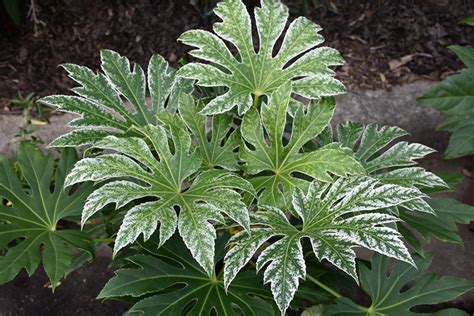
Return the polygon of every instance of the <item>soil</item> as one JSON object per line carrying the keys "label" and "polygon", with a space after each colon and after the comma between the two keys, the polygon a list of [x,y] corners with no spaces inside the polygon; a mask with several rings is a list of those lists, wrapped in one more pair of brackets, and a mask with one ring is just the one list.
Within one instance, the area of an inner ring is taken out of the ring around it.
{"label": "soil", "polygon": [[[209,28],[214,17],[205,15],[203,10],[199,10],[190,2],[213,2],[182,0],[164,1],[138,0],[133,2],[122,0],[43,0],[34,2],[34,9],[19,30],[11,25],[3,15],[0,25],[0,96],[3,100],[0,109],[6,106],[19,90],[25,93],[33,92],[40,96],[66,92],[73,84],[57,66],[62,63],[68,62],[86,65],[95,69],[99,66],[99,49],[115,49],[144,67],[152,54],[159,52],[176,67],[189,48],[175,41],[183,31],[193,28]],[[295,14],[304,14],[323,26],[326,45],[340,49],[348,64],[338,69],[338,76],[351,89],[366,89],[383,88],[420,79],[438,80],[461,68],[463,64],[445,47],[452,44],[466,45],[474,43],[474,33],[470,27],[459,23],[466,17],[474,14],[474,4],[468,0],[434,0],[424,1],[402,0],[397,1],[322,0],[306,2],[320,3],[316,8],[313,4],[305,11]],[[290,7],[299,8],[302,0],[286,0]],[[24,12],[28,11],[30,1],[24,1]],[[251,7],[257,0],[250,0]]]}
{"label": "soil", "polygon": [[48,278],[41,267],[30,279],[25,272],[20,273],[14,280],[4,285],[0,286],[0,316],[29,316],[33,315],[38,316],[46,315],[50,316],[61,315],[121,315],[131,307],[127,304],[122,302],[109,300],[105,301],[96,300],[95,298],[105,284],[113,275],[112,269],[109,268],[110,258],[103,256],[98,256],[93,262],[86,265],[73,272],[65,279],[61,281],[61,285],[57,287],[54,294],[48,286]]}

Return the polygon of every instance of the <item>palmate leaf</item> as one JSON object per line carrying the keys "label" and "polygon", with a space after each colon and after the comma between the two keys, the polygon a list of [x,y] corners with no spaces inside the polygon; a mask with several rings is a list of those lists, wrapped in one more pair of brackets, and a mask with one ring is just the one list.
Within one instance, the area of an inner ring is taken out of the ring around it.
{"label": "palmate leaf", "polygon": [[[195,175],[201,165],[201,159],[195,151],[191,152],[191,139],[183,122],[175,116],[173,123],[168,126],[171,132],[171,145],[168,141],[167,131],[161,126],[144,126],[141,132],[152,146],[147,145],[144,139],[135,137],[121,138],[109,136],[96,143],[95,147],[107,150],[113,150],[119,153],[104,154],[94,158],[86,158],[77,163],[67,178],[66,185],[87,181],[112,180],[95,191],[87,198],[82,217],[83,224],[93,215],[109,203],[116,203],[116,209],[132,201],[138,203],[126,213],[115,240],[114,253],[134,241],[143,233],[144,240],[149,239],[160,223],[159,233],[161,245],[173,235],[177,227],[182,238],[196,260],[208,273],[212,273],[214,262],[214,242],[216,232],[211,222],[224,222],[224,214],[248,230],[249,226],[249,215],[240,195],[236,190],[254,194],[254,190],[250,183],[238,176],[222,170],[209,170]],[[156,199],[140,204],[137,200],[145,197]],[[176,213],[175,207],[179,207],[179,217]],[[152,151],[156,152],[158,159],[153,155]]]}
{"label": "palmate leaf", "polygon": [[[201,107],[200,103],[196,104],[192,96],[188,94],[181,94],[179,101],[179,112],[190,131],[193,134],[196,146],[196,150],[198,150],[202,159],[202,163],[205,168],[211,168],[218,166],[228,170],[234,171],[239,170],[239,166],[237,162],[237,155],[234,151],[240,144],[240,139],[236,130],[232,131],[233,117],[227,114],[214,115],[210,119],[198,113]],[[207,124],[209,120],[213,120],[211,124]]]}
{"label": "palmate leaf", "polygon": [[242,231],[231,240],[234,245],[226,255],[224,277],[226,286],[228,286],[241,268],[247,263],[258,249],[268,240],[273,237],[280,238],[260,253],[257,262],[258,271],[268,264],[264,274],[264,281],[271,283],[273,296],[282,313],[287,309],[298,287],[300,278],[305,279],[305,264],[301,242],[301,238],[308,238],[312,245],[313,252],[319,260],[326,259],[358,281],[355,269],[355,254],[352,247],[361,246],[391,257],[414,264],[408,251],[400,239],[401,235],[396,230],[384,225],[400,221],[397,217],[378,211],[385,208],[392,207],[423,196],[418,190],[390,184],[383,184],[378,180],[365,176],[357,176],[346,178],[341,178],[331,185],[318,185],[315,181],[311,184],[306,194],[298,188],[293,195],[292,206],[302,221],[302,225],[294,226],[288,220],[284,212],[271,206],[261,206],[263,210],[257,213],[252,223],[262,226],[253,228],[251,234]]}
{"label": "palmate leaf", "polygon": [[[348,122],[338,126],[337,140],[347,147],[353,149],[355,156],[366,169],[370,175],[379,179],[384,183],[395,184],[426,192],[439,192],[448,189],[447,183],[438,176],[420,167],[415,166],[416,160],[434,151],[429,148],[419,144],[398,143],[390,147],[395,139],[407,134],[397,127],[384,127],[379,129],[376,125],[370,124],[365,127],[358,123]],[[397,206],[397,211],[404,223],[397,223],[398,228],[410,245],[420,254],[424,253],[418,238],[413,234],[412,230],[418,231],[423,238],[428,239],[432,235],[445,242],[461,243],[463,239],[458,235],[456,224],[467,223],[473,219],[474,214],[471,207],[451,199],[438,199],[426,201],[422,198]],[[395,157],[395,159],[390,159],[386,157]],[[393,153],[387,156],[386,152]]]}
{"label": "palmate leaf", "polygon": [[[263,286],[259,277],[251,272],[241,273],[229,288],[225,289],[222,278],[217,270],[210,277],[194,259],[178,238],[173,238],[170,242],[157,250],[157,246],[149,245],[147,254],[140,254],[127,258],[131,264],[131,268],[122,269],[115,272],[116,276],[109,281],[99,295],[99,298],[108,298],[133,297],[139,300],[127,313],[131,315],[214,315],[218,316],[225,315],[274,315],[274,307],[263,299],[271,299],[271,292]],[[227,239],[220,236],[217,242],[216,261],[222,260],[225,243]]]}
{"label": "palmate leaf", "polygon": [[[311,99],[318,99],[324,96],[331,96],[343,93],[345,89],[341,82],[333,78],[334,72],[328,67],[343,64],[343,60],[337,50],[327,47],[313,48],[323,42],[323,38],[319,33],[320,27],[304,17],[297,18],[289,25],[280,48],[274,57],[275,44],[283,32],[288,20],[288,9],[277,0],[261,0],[261,7],[255,9],[255,18],[259,41],[259,47],[257,53],[253,46],[251,20],[246,7],[241,0],[226,0],[217,4],[214,12],[222,21],[213,25],[213,29],[217,36],[209,32],[201,30],[193,30],[183,33],[178,40],[195,48],[189,53],[193,56],[209,62],[211,64],[190,63],[179,69],[178,76],[198,80],[198,85],[209,87],[226,87],[228,91],[211,100],[201,112],[207,114],[214,114],[230,111],[236,104],[240,115],[248,111],[252,105],[252,93],[255,97],[268,96],[280,86],[289,80],[293,81],[293,92]],[[224,39],[238,49],[238,56],[233,56],[226,45]]]}
{"label": "palmate leaf", "polygon": [[[44,268],[51,282],[53,289],[68,270],[74,256],[73,250],[77,248],[89,253],[90,258],[94,255],[92,242],[87,235],[79,231],[70,229],[62,229],[58,224],[59,220],[72,219],[79,216],[87,196],[92,190],[91,185],[83,185],[79,188],[70,190],[64,190],[63,185],[66,175],[78,159],[74,150],[68,149],[63,151],[56,168],[53,156],[44,156],[39,149],[29,143],[24,142],[20,144],[18,155],[18,165],[22,176],[26,181],[26,188],[18,177],[11,162],[4,158],[0,158],[0,199],[9,201],[13,206],[0,205],[0,249],[10,245],[6,254],[0,258],[0,284],[10,281],[24,268],[30,276],[34,273],[42,258]],[[52,180],[54,184],[51,191]]]}
{"label": "palmate leaf", "polygon": [[326,182],[333,182],[331,174],[342,176],[364,172],[363,168],[352,156],[335,144],[331,144],[312,152],[302,153],[301,147],[319,134],[328,124],[332,116],[335,105],[334,100],[326,99],[317,104],[312,104],[307,107],[297,102],[293,108],[293,122],[291,135],[288,141],[284,137],[284,130],[287,119],[287,113],[291,90],[291,83],[287,82],[271,94],[271,104],[263,104],[260,113],[254,107],[245,115],[241,128],[242,137],[251,147],[243,145],[240,152],[244,165],[244,170],[247,175],[253,175],[251,181],[255,188],[260,194],[259,199],[260,204],[277,206],[283,208],[288,205],[295,187],[306,187],[311,178]]}
{"label": "palmate leaf", "polygon": [[[431,263],[431,255],[424,258],[415,258],[417,268],[402,262],[395,262],[392,271],[387,275],[388,258],[378,255],[374,255],[372,259],[372,266],[370,269],[366,266],[362,264],[359,265],[359,271],[362,289],[371,297],[371,306],[367,307],[358,305],[347,298],[342,298],[337,301],[337,304],[330,306],[326,312],[329,315],[413,315],[420,315],[409,310],[415,306],[442,303],[453,299],[474,288],[474,282],[460,278],[448,277],[444,277],[437,279],[434,274],[424,274],[424,271],[428,268]],[[450,309],[444,315],[466,315],[468,314],[460,310]],[[415,283],[409,289],[402,292],[403,287],[415,279]],[[439,315],[441,314],[435,313],[432,315]]]}
{"label": "palmate leaf", "polygon": [[[56,107],[61,111],[79,114],[80,118],[75,119],[69,123],[75,130],[59,137],[52,142],[49,146],[62,147],[71,147],[94,143],[108,135],[114,134],[119,135],[124,133],[134,126],[139,126],[156,123],[156,114],[163,111],[174,112],[177,108],[178,96],[180,92],[185,91],[190,92],[192,88],[189,83],[175,76],[175,70],[169,67],[165,59],[158,54],[151,57],[148,67],[147,81],[143,69],[136,63],[131,71],[129,59],[109,50],[101,50],[101,68],[103,73],[95,73],[87,67],[71,64],[66,64],[62,66],[68,73],[70,78],[81,85],[72,89],[78,96],[71,96],[59,95],[42,98],[39,102]],[[146,101],[147,84],[151,102]]]}
{"label": "palmate leaf", "polygon": [[[416,160],[424,157],[434,152],[434,150],[424,145],[416,143],[409,143],[405,141],[397,142],[393,144],[397,139],[407,134],[404,130],[398,127],[389,127],[387,126],[379,128],[376,124],[370,124],[366,126],[355,122],[349,122],[338,125],[337,129],[337,135],[336,140],[341,142],[344,146],[352,149],[355,157],[365,169],[368,174],[379,179],[385,183],[395,184],[420,190],[427,188],[444,188],[447,186],[443,180],[434,174],[416,166]],[[420,198],[403,204],[403,207],[411,211],[430,213],[434,212],[424,199]]]}
{"label": "palmate leaf", "polygon": [[414,161],[421,158],[436,151],[424,145],[416,143],[409,143],[405,141],[401,141],[391,145],[392,142],[403,136],[407,135],[407,132],[398,127],[386,126],[380,128],[375,124],[368,124],[367,126],[354,122],[347,122],[338,126],[338,136],[337,140],[342,143],[345,147],[352,148],[358,161],[364,166],[368,173],[373,174],[379,173],[390,168],[398,168],[412,166],[418,164]]}

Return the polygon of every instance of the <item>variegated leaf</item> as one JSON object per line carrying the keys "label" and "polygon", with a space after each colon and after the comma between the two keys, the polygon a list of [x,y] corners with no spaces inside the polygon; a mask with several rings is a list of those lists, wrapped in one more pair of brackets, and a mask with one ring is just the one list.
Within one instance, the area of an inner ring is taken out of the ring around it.
{"label": "variegated leaf", "polygon": [[413,264],[413,260],[401,239],[401,235],[388,225],[400,220],[389,213],[381,213],[382,210],[421,198],[425,195],[418,190],[392,184],[385,184],[378,180],[367,176],[354,176],[346,178],[341,178],[332,184],[311,183],[306,193],[299,189],[294,191],[292,202],[293,212],[300,217],[303,225],[295,226],[290,223],[283,211],[272,206],[262,206],[252,222],[256,225],[251,234],[242,231],[229,242],[234,244],[225,257],[225,285],[229,285],[238,272],[271,237],[277,238],[258,255],[257,270],[268,264],[264,273],[264,282],[270,282],[275,301],[283,314],[288,307],[298,287],[299,279],[305,277],[305,265],[301,248],[301,238],[308,238],[312,245],[313,252],[319,260],[326,259],[358,281],[355,266],[355,254],[352,248],[356,246],[364,247],[387,256]]}
{"label": "variegated leaf", "polygon": [[[341,142],[344,146],[350,148],[354,151],[355,157],[364,167],[367,173],[374,177],[379,178],[382,182],[395,184],[416,189],[423,190],[427,188],[447,188],[446,183],[438,176],[420,167],[416,167],[416,160],[420,159],[434,152],[434,150],[421,144],[411,143],[404,141],[390,145],[399,138],[408,134],[399,127],[383,127],[379,128],[374,124],[370,124],[366,126],[353,122],[347,122],[336,127],[338,131],[336,140]],[[403,204],[403,208],[407,210],[433,214],[433,210],[423,198],[418,199],[409,201]]]}
{"label": "variegated leaf", "polygon": [[196,104],[192,96],[188,94],[181,94],[179,98],[179,112],[194,137],[196,148],[200,154],[204,168],[211,168],[218,166],[228,170],[235,171],[239,169],[237,161],[237,156],[234,151],[240,144],[238,134],[236,130],[232,130],[232,117],[228,114],[215,115],[211,119],[198,113],[202,105],[200,102]]}
{"label": "variegated leaf", "polygon": [[[201,30],[193,30],[183,33],[178,40],[195,48],[190,54],[211,64],[190,63],[182,67],[177,73],[181,77],[198,80],[198,85],[212,87],[226,87],[227,91],[210,101],[201,112],[207,114],[216,114],[228,111],[237,105],[239,114],[245,114],[252,106],[252,94],[256,99],[264,95],[268,97],[279,87],[287,81],[293,81],[293,92],[311,99],[318,99],[324,96],[331,96],[343,93],[345,89],[341,82],[333,78],[334,72],[328,67],[343,64],[343,60],[337,50],[326,47],[314,48],[323,42],[323,38],[319,33],[320,27],[304,17],[299,17],[289,24],[279,51],[273,56],[274,48],[287,23],[288,9],[278,0],[261,0],[261,6],[255,9],[255,17],[256,27],[259,38],[259,46],[257,50],[253,46],[251,20],[247,9],[241,0],[225,0],[217,4],[214,12],[222,21],[215,24],[213,28],[215,34]],[[238,53],[235,57],[226,45],[225,40],[237,48]],[[294,57],[303,54],[295,60]]]}
{"label": "variegated leaf", "polygon": [[[295,105],[293,111],[293,123],[289,139],[284,138],[284,130],[287,119],[288,104],[290,100],[291,88],[291,83],[287,82],[272,93],[271,104],[262,104],[261,114],[254,108],[247,112],[243,120],[241,132],[244,139],[251,147],[245,144],[241,150],[241,158],[245,162],[244,171],[249,175],[257,175],[250,180],[259,194],[259,204],[279,206],[283,208],[289,201],[295,188],[308,186],[308,177],[326,182],[333,182],[332,175],[343,176],[365,172],[362,167],[349,153],[333,144],[309,153],[301,153],[301,147],[318,135],[328,124],[332,116],[335,104],[333,99],[324,99],[320,103],[311,105],[307,107],[300,103]],[[259,175],[263,172],[269,175]],[[268,139],[263,135],[268,134]]]}
{"label": "variegated leaf", "polygon": [[[249,217],[246,206],[241,200],[240,194],[235,190],[255,194],[252,185],[242,178],[222,170],[209,170],[202,173],[197,173],[202,163],[198,154],[191,150],[191,139],[186,128],[177,116],[167,117],[171,125],[167,128],[150,125],[143,127],[140,133],[145,136],[146,141],[141,138],[108,136],[97,142],[94,147],[113,151],[117,153],[105,153],[94,158],[85,158],[77,163],[67,178],[66,185],[87,181],[101,181],[108,180],[109,182],[90,194],[84,207],[82,219],[83,224],[92,216],[107,204],[115,203],[118,208],[130,202],[146,197],[155,199],[155,201],[140,203],[128,210],[115,240],[114,253],[133,242],[142,234],[145,241],[150,238],[159,225],[160,245],[170,238],[177,226],[181,236],[195,258],[207,272],[211,273],[213,265],[215,230],[211,222],[224,222],[224,214],[245,228],[249,230]],[[177,205],[180,209],[179,217],[174,209]]]}
{"label": "variegated leaf", "polygon": [[439,177],[432,173],[427,171],[420,167],[405,167],[407,168],[395,169],[387,172],[381,173],[376,175],[380,180],[387,183],[391,183],[409,187],[429,188],[442,187],[446,187],[446,183]]}
{"label": "variegated leaf", "polygon": [[[176,77],[175,72],[160,55],[153,55],[148,66],[148,92],[151,98],[151,103],[147,98],[147,83],[144,71],[139,65],[135,64],[132,70],[129,60],[115,52],[104,49],[101,53],[101,65],[102,73],[97,74],[87,67],[71,64],[64,64],[63,68],[68,72],[70,78],[81,85],[72,89],[77,96],[58,95],[45,97],[39,101],[47,105],[57,107],[60,111],[78,114],[80,117],[71,121],[70,124],[75,130],[57,138],[49,145],[56,147],[72,147],[87,144],[93,144],[108,135],[120,135],[128,131],[131,127],[156,123],[156,114],[163,111],[175,111],[177,107],[177,99],[180,92],[190,92],[192,88],[190,82]],[[122,101],[123,96],[128,102]]]}

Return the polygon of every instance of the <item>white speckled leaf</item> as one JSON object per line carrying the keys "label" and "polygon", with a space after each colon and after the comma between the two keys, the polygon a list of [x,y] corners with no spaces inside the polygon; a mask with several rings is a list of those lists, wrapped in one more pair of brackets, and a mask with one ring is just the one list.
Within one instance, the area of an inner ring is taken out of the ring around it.
{"label": "white speckled leaf", "polygon": [[212,224],[210,224],[208,220],[223,221],[223,219],[219,212],[219,209],[209,205],[194,205],[192,208],[189,206],[182,208],[179,218],[178,225],[179,232],[194,258],[195,258],[208,274],[213,273],[214,261],[214,241],[216,237],[216,232]]}
{"label": "white speckled leaf", "polygon": [[[410,143],[403,141],[390,146],[393,141],[408,134],[403,129],[393,126],[385,126],[380,128],[375,124],[368,124],[366,127],[361,124],[353,122],[347,122],[338,126],[338,141],[342,143],[345,147],[348,147],[354,150],[356,159],[366,168],[368,174],[378,174],[383,173],[384,169],[408,167],[416,164],[415,160],[419,159],[434,152],[434,150],[421,144],[414,143]],[[356,145],[360,139],[360,145]],[[409,173],[405,174],[410,177]]]}
{"label": "white speckled leaf", "polygon": [[265,249],[258,258],[257,263],[257,270],[259,270],[268,263],[269,263],[264,272],[264,283],[270,283],[273,296],[282,314],[286,311],[299,285],[299,279],[305,279],[306,273],[306,267],[301,243],[298,236],[293,236],[289,237],[284,237]]}
{"label": "white speckled leaf", "polygon": [[408,166],[416,164],[414,160],[422,158],[427,155],[436,151],[424,145],[415,143],[409,143],[404,141],[396,144],[376,158],[370,161],[366,164],[366,168],[369,173],[385,168],[396,167]]}
{"label": "white speckled leaf", "polygon": [[[379,128],[374,124],[364,125],[353,122],[347,122],[338,126],[337,140],[354,151],[355,157],[372,177],[377,178],[383,183],[410,188],[413,192],[442,191],[448,188],[447,184],[438,176],[420,167],[414,166],[417,160],[435,151],[421,144],[412,144],[405,142],[394,143],[397,139],[408,134],[403,130],[397,127],[383,127]],[[418,197],[392,207],[386,211],[398,214],[402,217],[409,216],[422,217],[436,214],[426,199],[427,195]],[[409,229],[400,230],[414,249],[419,249],[419,243]],[[412,223],[406,223],[417,231],[421,226]],[[438,218],[440,228],[446,224]],[[397,189],[391,191],[396,194]],[[388,190],[386,195],[391,194]],[[402,190],[402,194],[407,193]],[[411,215],[412,211],[416,213]],[[399,223],[398,227],[402,227]]]}
{"label": "white speckled leaf", "polygon": [[148,240],[155,231],[157,227],[157,223],[160,223],[159,237],[160,237],[159,246],[163,244],[174,234],[177,223],[177,216],[172,204],[171,201],[165,201],[161,200],[159,201],[142,203],[132,208],[126,213],[115,240],[114,251],[114,255],[121,249],[127,245],[135,242],[139,235],[143,233],[143,240]]}
{"label": "white speckled leaf", "polygon": [[239,170],[237,159],[237,155],[234,151],[240,144],[239,134],[234,130],[229,136],[228,134],[232,127],[233,121],[232,116],[227,113],[213,116],[212,119],[198,113],[202,106],[200,102],[196,104],[192,96],[188,94],[181,94],[179,98],[179,112],[193,136],[197,150],[201,157],[204,168],[208,168],[218,166],[228,170],[234,171]]}
{"label": "white speckled leaf", "polygon": [[349,275],[358,283],[358,277],[357,277],[355,260],[356,256],[355,252],[352,250],[353,242],[344,235],[338,234],[330,231],[317,235],[316,233],[313,237],[309,237],[312,247],[313,252],[317,258],[321,261],[325,259],[329,261],[329,262]]}
{"label": "white speckled leaf", "polygon": [[138,198],[140,198],[155,195],[157,194],[149,187],[142,186],[129,181],[113,181],[115,182],[108,183],[100,187],[88,196],[82,212],[81,226],[83,226],[89,219],[106,205],[110,203],[114,203],[116,204],[115,208],[117,209]]}
{"label": "white speckled leaf", "polygon": [[[246,206],[241,200],[241,194],[235,190],[255,195],[252,185],[242,178],[223,170],[211,170],[199,173],[201,161],[197,153],[191,151],[191,139],[185,126],[177,115],[162,117],[169,126],[168,130],[160,126],[148,125],[139,130],[145,139],[134,137],[122,137],[108,136],[96,143],[95,147],[118,152],[80,160],[67,177],[66,185],[87,181],[110,181],[89,195],[83,211],[82,224],[107,204],[114,203],[116,209],[134,200],[137,204],[142,197],[155,198],[155,201],[138,204],[126,213],[115,242],[114,253],[133,242],[142,234],[145,241],[153,234],[159,223],[160,245],[166,241],[175,231],[178,222],[179,232],[185,243],[201,266],[210,274],[213,267],[214,240],[216,235],[213,225],[208,221],[224,222],[224,214],[248,230],[250,229],[250,220]],[[179,219],[174,207],[179,207]]]}
{"label": "white speckled leaf", "polygon": [[238,273],[249,261],[255,253],[262,245],[266,241],[272,236],[272,231],[268,229],[258,229],[249,234],[244,231],[233,236],[229,243],[231,244],[235,244],[227,253],[225,257],[224,278],[225,287],[227,288]]}
{"label": "white speckled leaf", "polygon": [[[261,6],[255,8],[255,21],[259,40],[258,49],[255,49],[252,39],[252,28],[250,16],[241,0],[226,0],[217,4],[214,12],[222,20],[214,25],[213,29],[217,36],[207,31],[193,30],[183,33],[178,40],[196,48],[189,52],[193,56],[211,63],[210,64],[190,63],[179,69],[178,76],[197,80],[200,86],[223,86],[229,90],[210,101],[201,112],[207,114],[216,114],[228,111],[237,105],[239,115],[246,113],[252,106],[252,95],[258,97],[262,95],[269,97],[280,86],[288,81],[294,81],[293,92],[312,99],[340,94],[345,91],[344,84],[333,78],[334,72],[328,67],[343,64],[343,60],[337,50],[325,47],[314,48],[323,42],[323,38],[319,33],[320,27],[304,17],[299,17],[290,23],[283,40],[281,47],[273,58],[273,52],[276,42],[286,26],[288,17],[288,10],[279,0],[261,0]],[[239,50],[236,57],[231,54],[224,41],[227,41]],[[301,54],[299,58],[291,60]]]}
{"label": "white speckled leaf", "polygon": [[[161,56],[155,55],[151,58],[148,67],[148,88],[151,98],[151,105],[145,97],[146,91],[145,74],[141,67],[136,64],[131,71],[129,59],[109,50],[102,50],[101,55],[101,63],[102,73],[97,74],[87,67],[71,64],[64,64],[63,68],[68,72],[69,77],[81,85],[72,89],[78,96],[57,95],[44,97],[39,101],[45,104],[56,107],[61,111],[77,114],[81,117],[71,121],[70,126],[75,128],[75,130],[54,140],[50,145],[56,147],[72,147],[87,144],[92,144],[108,135],[121,135],[134,126],[138,127],[151,123],[156,124],[156,114],[163,111],[175,111],[177,107],[177,95],[181,92],[189,92],[193,90],[190,81],[175,77],[175,72]],[[121,95],[127,99],[127,103],[122,100]]]}
{"label": "white speckled leaf", "polygon": [[396,169],[376,175],[382,182],[396,184],[409,187],[413,186],[418,187],[427,187],[431,188],[438,187],[447,187],[447,185],[441,178],[434,174],[425,170],[424,168],[418,167],[408,167],[406,168]]}
{"label": "white speckled leaf", "polygon": [[[259,175],[250,179],[260,194],[259,200],[261,204],[278,206],[282,208],[287,205],[295,188],[307,186],[309,177],[327,182],[333,182],[333,175],[342,176],[364,172],[362,166],[349,154],[345,150],[333,145],[308,153],[301,153],[301,147],[319,134],[328,124],[332,116],[335,105],[334,100],[326,99],[317,104],[310,105],[307,107],[300,103],[295,105],[293,112],[293,121],[290,138],[287,142],[284,136],[284,130],[287,120],[287,113],[291,92],[291,83],[287,82],[272,93],[270,105],[263,104],[260,113],[255,109],[251,109],[245,116],[241,128],[241,132],[245,141],[255,148],[251,149],[245,144],[241,150],[241,157],[244,162],[244,171],[250,175],[256,175],[264,171],[270,175]],[[265,131],[268,136],[268,141],[263,137]],[[301,173],[308,177],[301,177]]]}
{"label": "white speckled leaf", "polygon": [[351,276],[358,282],[355,264],[356,255],[352,248],[358,246],[365,247],[373,251],[413,264],[413,260],[404,244],[398,231],[388,226],[401,219],[389,213],[382,213],[381,210],[420,198],[425,195],[418,190],[392,184],[384,184],[377,179],[366,176],[352,176],[347,178],[340,178],[332,184],[312,182],[307,190],[295,189],[292,200],[293,214],[297,214],[302,219],[302,225],[293,227],[283,211],[273,206],[261,206],[259,211],[254,214],[252,223],[256,225],[250,232],[239,233],[229,242],[233,245],[225,257],[225,283],[228,287],[239,270],[243,268],[262,245],[272,237],[272,243],[258,255],[257,270],[268,264],[264,274],[264,282],[270,282],[274,298],[282,313],[286,311],[298,286],[299,278],[305,278],[305,265],[301,249],[300,238],[309,238],[314,253],[319,260],[326,259],[337,267]]}

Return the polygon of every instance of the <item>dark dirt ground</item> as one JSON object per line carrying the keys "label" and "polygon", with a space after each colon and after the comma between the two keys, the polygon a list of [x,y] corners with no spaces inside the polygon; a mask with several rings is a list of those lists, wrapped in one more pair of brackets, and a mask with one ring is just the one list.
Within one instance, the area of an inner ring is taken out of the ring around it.
{"label": "dark dirt ground", "polygon": [[112,270],[108,268],[110,261],[110,257],[104,256],[98,256],[93,262],[86,265],[73,272],[65,279],[61,281],[61,285],[56,288],[54,295],[51,293],[51,289],[47,287],[48,281],[47,277],[41,267],[30,279],[25,272],[20,273],[14,280],[5,285],[0,286],[0,316],[37,316],[76,315],[74,316],[98,315],[105,316],[120,315],[129,309],[129,305],[125,303],[117,301],[100,301],[95,299],[104,285],[113,274]]}
{"label": "dark dirt ground", "polygon": [[[58,69],[59,64],[67,62],[82,64],[96,69],[99,65],[99,49],[114,49],[144,66],[152,54],[158,51],[176,67],[180,58],[186,56],[187,47],[176,42],[176,38],[184,31],[193,28],[209,28],[212,17],[208,17],[191,5],[189,0],[160,1],[146,0],[129,1],[121,0],[43,0],[34,2],[35,15],[30,14],[20,29],[15,29],[11,23],[4,23],[0,35],[0,99],[0,109],[8,105],[8,100],[16,95],[17,91],[28,93],[33,92],[40,96],[67,91],[73,83],[66,78],[65,72]],[[474,14],[474,3],[468,0],[429,0],[425,1],[403,0],[396,1],[368,0],[320,0],[318,8],[311,6],[305,13],[324,28],[323,33],[327,40],[326,45],[340,49],[348,64],[338,69],[338,76],[352,89],[384,88],[420,79],[438,80],[461,68],[461,64],[445,46],[453,44],[465,45],[474,43],[474,33],[471,28],[459,23],[466,17]],[[285,0],[291,7],[299,7],[302,0]],[[258,1],[250,0],[250,7]],[[26,8],[30,2],[23,0]],[[402,58],[403,63],[397,63]]]}

